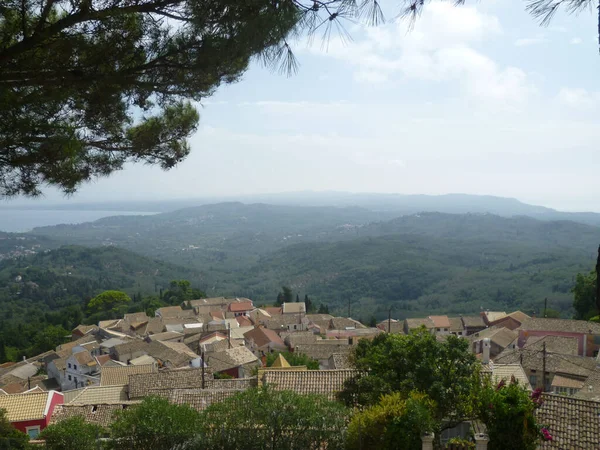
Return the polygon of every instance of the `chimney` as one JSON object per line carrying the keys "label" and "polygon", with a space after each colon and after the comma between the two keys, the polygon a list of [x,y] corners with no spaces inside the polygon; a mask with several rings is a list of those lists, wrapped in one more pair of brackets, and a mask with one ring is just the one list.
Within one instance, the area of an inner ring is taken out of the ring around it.
{"label": "chimney", "polygon": [[485,364],[489,364],[490,362],[490,356],[491,342],[489,338],[484,338],[482,341],[482,363]]}

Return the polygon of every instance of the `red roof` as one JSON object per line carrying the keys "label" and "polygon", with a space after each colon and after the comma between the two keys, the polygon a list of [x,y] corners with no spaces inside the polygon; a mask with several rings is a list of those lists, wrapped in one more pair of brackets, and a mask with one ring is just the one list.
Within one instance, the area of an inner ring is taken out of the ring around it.
{"label": "red roof", "polygon": [[447,316],[429,316],[429,318],[433,323],[435,328],[450,328],[450,322]]}
{"label": "red roof", "polygon": [[248,302],[230,303],[227,309],[231,312],[239,312],[250,311],[254,309],[251,301],[246,301]]}
{"label": "red roof", "polygon": [[270,343],[278,344],[281,346],[285,347],[285,344],[279,335],[275,331],[268,329],[260,327],[249,331],[244,334],[245,338],[253,340],[257,347],[262,347]]}
{"label": "red roof", "polygon": [[244,316],[237,316],[236,319],[240,327],[242,327],[253,326],[253,322],[248,318]]}

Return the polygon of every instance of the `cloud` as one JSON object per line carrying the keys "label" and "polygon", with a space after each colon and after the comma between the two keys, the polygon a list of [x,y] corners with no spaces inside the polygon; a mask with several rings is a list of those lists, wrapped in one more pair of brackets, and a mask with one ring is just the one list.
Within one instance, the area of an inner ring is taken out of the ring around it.
{"label": "cloud", "polygon": [[[366,28],[356,41],[346,45],[339,39],[331,39],[327,52],[310,48],[311,52],[345,61],[355,67],[354,79],[359,82],[382,84],[397,80],[457,83],[464,93],[479,100],[509,102],[520,102],[535,91],[525,72],[517,67],[502,67],[487,55],[476,49],[479,44],[503,32],[497,18],[471,7],[456,7],[446,2],[434,2],[427,5],[412,31],[407,32],[406,23],[398,22],[384,26]],[[449,95],[456,95],[455,90],[447,90]]]}
{"label": "cloud", "polygon": [[529,38],[523,38],[517,39],[514,43],[515,46],[520,47],[536,45],[542,44],[548,42],[546,38],[542,36],[537,36],[539,37]]}
{"label": "cloud", "polygon": [[578,37],[574,37],[570,40],[570,44],[575,45],[581,44],[582,43],[582,39]]}
{"label": "cloud", "polygon": [[567,106],[579,109],[590,109],[597,105],[600,98],[600,93],[593,93],[581,88],[561,88],[557,97],[558,101]]}

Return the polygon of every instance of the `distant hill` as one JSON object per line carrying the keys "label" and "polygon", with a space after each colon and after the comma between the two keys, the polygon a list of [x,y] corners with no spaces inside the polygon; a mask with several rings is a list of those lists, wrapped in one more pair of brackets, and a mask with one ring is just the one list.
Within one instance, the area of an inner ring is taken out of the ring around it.
{"label": "distant hill", "polygon": [[417,315],[429,312],[478,312],[480,307],[509,309],[526,308],[531,312],[547,297],[553,307],[568,315],[572,299],[570,291],[575,275],[593,269],[600,236],[600,227],[569,221],[544,221],[525,216],[504,217],[487,213],[456,214],[425,212],[399,216],[389,211],[376,211],[355,207],[307,207],[258,204],[226,203],[185,209],[151,216],[111,217],[87,224],[39,228],[32,235],[58,242],[92,246],[118,246],[202,273],[200,287],[212,295],[244,295],[262,302],[273,302],[281,285],[290,285],[301,295],[313,295],[317,301],[330,303],[340,313],[347,312],[347,301],[356,302],[355,310],[384,316],[390,304],[398,305],[397,316]]}
{"label": "distant hill", "polygon": [[600,214],[588,212],[565,212],[546,207],[528,204],[513,198],[509,198],[485,195],[456,194],[436,195],[413,195],[370,193],[354,193],[327,191],[323,192],[302,191],[300,192],[263,194],[231,197],[213,197],[190,199],[179,199],[164,201],[138,201],[87,203],[72,202],[53,205],[37,205],[33,206],[17,205],[0,206],[0,210],[21,209],[25,208],[38,209],[141,211],[168,212],[192,207],[229,202],[242,202],[248,204],[262,203],[283,206],[326,207],[356,207],[365,209],[392,213],[396,216],[424,212],[438,212],[455,214],[472,213],[488,213],[507,217],[523,215],[543,220],[570,220],[600,226]]}

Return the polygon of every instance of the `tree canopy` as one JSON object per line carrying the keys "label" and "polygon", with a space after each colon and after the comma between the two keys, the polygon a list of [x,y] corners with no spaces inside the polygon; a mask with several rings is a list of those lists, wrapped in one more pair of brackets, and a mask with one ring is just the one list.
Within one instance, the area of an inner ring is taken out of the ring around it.
{"label": "tree canopy", "polygon": [[90,300],[88,304],[88,309],[92,312],[105,312],[117,310],[121,307],[131,302],[131,298],[124,292],[113,290],[107,290],[98,295]]}
{"label": "tree canopy", "polygon": [[74,416],[49,426],[41,433],[40,438],[45,441],[45,448],[48,450],[71,450],[90,449],[97,448],[97,439],[103,434],[103,430],[100,426],[86,422],[82,417]]}
{"label": "tree canopy", "polygon": [[575,319],[587,320],[597,315],[598,311],[596,303],[596,272],[592,271],[587,275],[581,273],[577,274],[575,285],[571,291],[573,294],[573,307],[575,310]]}
{"label": "tree canopy", "polygon": [[119,170],[127,161],[157,164],[167,170],[181,161],[191,151],[187,139],[196,129],[200,116],[190,101],[199,101],[211,95],[220,85],[238,81],[254,57],[293,73],[297,64],[286,40],[293,34],[322,27],[327,32],[341,17],[357,17],[366,11],[364,5],[373,6],[371,17],[379,17],[379,7],[375,1],[364,2],[362,7],[352,0],[137,0],[6,0],[0,6],[0,180],[0,195],[38,195],[43,184],[55,185],[68,193],[74,192],[80,183]]}
{"label": "tree canopy", "polygon": [[472,415],[472,394],[474,387],[479,383],[475,356],[469,350],[468,341],[451,335],[443,342],[438,342],[435,337],[423,327],[408,335],[380,334],[371,341],[361,340],[355,348],[351,358],[355,367],[360,370],[362,374],[346,382],[340,397],[346,404],[373,405],[378,403],[382,395],[400,392],[406,399],[413,392],[425,393],[435,404],[434,418],[440,424],[442,419],[463,419]]}
{"label": "tree canopy", "polygon": [[23,450],[31,449],[28,436],[15,428],[13,426],[6,417],[6,412],[4,409],[0,409],[0,449]]}

